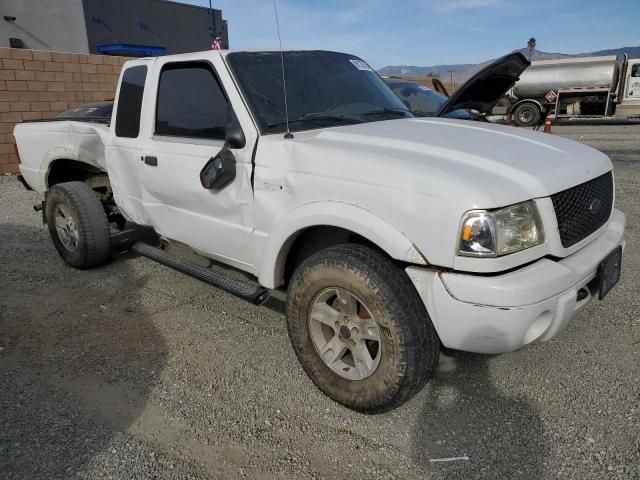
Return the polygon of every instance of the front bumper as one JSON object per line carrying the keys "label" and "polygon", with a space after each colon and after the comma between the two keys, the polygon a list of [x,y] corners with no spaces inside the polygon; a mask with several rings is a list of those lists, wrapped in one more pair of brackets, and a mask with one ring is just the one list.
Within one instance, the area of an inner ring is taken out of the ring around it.
{"label": "front bumper", "polygon": [[[474,275],[440,271],[412,266],[406,269],[426,307],[443,345],[449,348],[481,353],[502,353],[518,349],[530,343],[549,340],[565,328],[578,310],[588,303],[596,293],[592,287],[601,261],[617,247],[624,244],[625,215],[615,208],[605,230],[593,241],[575,253],[558,261],[544,258],[522,268],[498,275]],[[586,296],[578,301],[578,292],[582,289],[586,290]]]}

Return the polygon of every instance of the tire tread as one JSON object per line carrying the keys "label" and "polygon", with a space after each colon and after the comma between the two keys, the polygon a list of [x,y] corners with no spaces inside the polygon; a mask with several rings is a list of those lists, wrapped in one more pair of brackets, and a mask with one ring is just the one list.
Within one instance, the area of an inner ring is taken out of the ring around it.
{"label": "tire tread", "polygon": [[77,181],[55,184],[49,191],[47,199],[53,192],[60,191],[63,196],[69,199],[77,216],[77,225],[81,233],[81,240],[84,250],[84,256],[81,262],[72,263],[60,252],[68,263],[77,268],[86,269],[105,263],[109,257],[110,251],[110,229],[106,214],[102,205],[94,192],[87,184]]}
{"label": "tire tread", "polygon": [[[400,329],[401,361],[398,375],[393,380],[395,384],[388,396],[382,400],[374,403],[367,403],[364,395],[354,397],[346,406],[365,413],[377,413],[390,410],[406,402],[422,389],[431,377],[438,359],[439,347],[439,340],[424,305],[407,274],[387,257],[371,248],[357,244],[342,244],[325,249],[309,257],[295,271],[289,286],[290,292],[311,269],[323,266],[350,270],[364,280],[368,277],[375,284],[379,286],[379,291],[383,301],[393,317],[403,319]],[[287,297],[287,321],[292,342],[299,341],[290,317],[293,296],[291,292]],[[316,385],[324,391],[316,381],[315,375],[309,369],[306,360],[299,354],[298,349],[294,348],[302,365]],[[330,392],[324,392],[331,396]]]}

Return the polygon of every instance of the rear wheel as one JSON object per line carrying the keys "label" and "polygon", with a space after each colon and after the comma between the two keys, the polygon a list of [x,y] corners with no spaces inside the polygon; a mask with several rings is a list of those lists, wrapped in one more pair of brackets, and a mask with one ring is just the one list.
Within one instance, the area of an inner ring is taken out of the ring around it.
{"label": "rear wheel", "polygon": [[287,322],[292,345],[306,373],[323,392],[336,401],[352,409],[369,413],[374,413],[392,409],[407,401],[425,385],[431,376],[438,357],[439,343],[435,330],[424,306],[406,273],[383,255],[364,246],[349,244],[324,249],[307,259],[297,268],[290,282],[287,301]]}
{"label": "rear wheel", "polygon": [[542,113],[539,107],[532,103],[525,103],[518,105],[514,111],[513,117],[515,122],[518,126],[525,127],[532,127],[538,125],[540,122],[542,117]]}
{"label": "rear wheel", "polygon": [[93,190],[83,182],[68,182],[55,185],[47,192],[45,204],[45,214],[49,231],[55,248],[67,264],[76,268],[85,269],[104,263],[108,259],[110,251],[110,229],[104,209]]}

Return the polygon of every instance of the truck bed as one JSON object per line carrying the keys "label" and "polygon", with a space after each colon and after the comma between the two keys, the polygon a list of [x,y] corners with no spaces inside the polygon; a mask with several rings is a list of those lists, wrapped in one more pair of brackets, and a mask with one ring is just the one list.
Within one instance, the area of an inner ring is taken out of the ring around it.
{"label": "truck bed", "polygon": [[22,123],[42,123],[49,122],[72,121],[76,122],[97,123],[110,125],[111,118],[99,117],[66,117],[62,119],[57,117],[53,117],[51,118],[35,119],[23,120]]}

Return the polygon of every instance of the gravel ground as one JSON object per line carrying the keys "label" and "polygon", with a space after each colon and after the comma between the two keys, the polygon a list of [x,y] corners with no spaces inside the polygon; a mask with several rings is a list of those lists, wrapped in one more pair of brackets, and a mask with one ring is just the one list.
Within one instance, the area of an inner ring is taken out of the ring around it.
{"label": "gravel ground", "polygon": [[[588,143],[612,155],[615,165],[618,206],[628,214],[627,247],[621,284],[602,302],[592,302],[558,338],[511,354],[488,356],[449,352],[442,357],[434,380],[410,403],[388,414],[366,416],[347,410],[322,395],[304,375],[287,341],[281,295],[259,309],[143,258],[121,255],[108,265],[91,271],[76,271],[63,265],[32,207],[39,197],[24,190],[12,176],[0,179],[0,477],[8,479],[254,478],[543,479],[640,479],[640,301],[637,295],[640,248],[635,240],[640,220],[640,127],[554,127],[554,132]],[[467,456],[469,460],[434,463],[430,459]]]}

